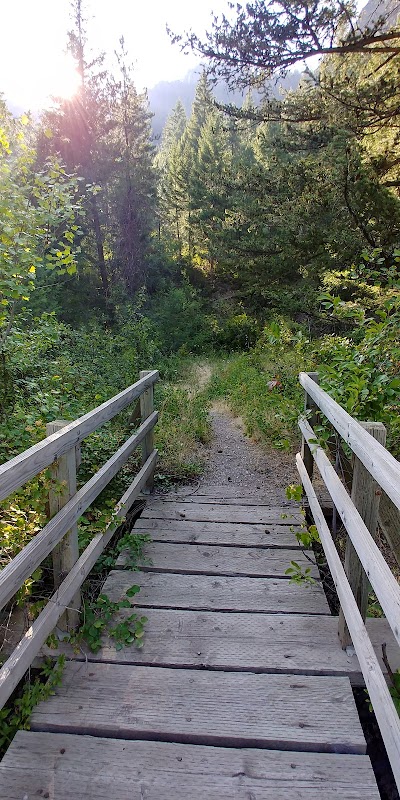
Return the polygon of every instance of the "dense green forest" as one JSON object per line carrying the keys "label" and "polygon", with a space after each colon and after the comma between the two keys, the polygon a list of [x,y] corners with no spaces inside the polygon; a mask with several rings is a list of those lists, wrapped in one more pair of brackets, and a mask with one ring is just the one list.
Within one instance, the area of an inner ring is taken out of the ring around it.
{"label": "dense green forest", "polygon": [[[157,442],[161,455],[157,481],[192,480],[201,469],[195,445],[208,438],[207,406],[211,398],[223,396],[242,417],[252,436],[288,451],[296,446],[296,421],[303,400],[296,379],[300,369],[319,369],[322,383],[351,414],[360,419],[382,420],[388,428],[388,448],[400,457],[399,393],[400,144],[399,133],[400,36],[395,20],[385,15],[359,28],[351,5],[333,2],[296,5],[286,0],[270,5],[259,0],[239,12],[236,22],[215,23],[205,44],[191,35],[187,43],[207,59],[208,68],[200,77],[189,117],[179,101],[167,120],[160,142],[153,142],[148,96],[138,92],[123,39],[119,42],[117,75],[104,68],[104,55],[90,55],[90,29],[85,29],[82,0],[74,0],[69,45],[80,75],[80,89],[71,100],[60,99],[36,121],[25,115],[15,119],[0,100],[0,461],[7,460],[45,436],[45,424],[57,418],[74,419],[136,380],[139,369],[159,368],[162,380],[156,396],[161,418]],[[2,504],[3,567],[42,525],[46,515],[46,473]],[[82,482],[111,454],[126,435],[127,418],[119,419],[91,436],[83,452]],[[128,468],[81,521],[82,543],[103,524],[129,475]],[[323,56],[316,70],[304,69],[298,88],[280,97],[267,91],[270,81],[314,54]],[[194,364],[207,359],[214,373],[209,386],[194,393],[186,388]],[[215,82],[222,79],[245,94],[241,109],[215,101]],[[21,590],[19,600],[24,603],[32,591],[32,579]],[[290,22],[288,9],[298,17]]]}

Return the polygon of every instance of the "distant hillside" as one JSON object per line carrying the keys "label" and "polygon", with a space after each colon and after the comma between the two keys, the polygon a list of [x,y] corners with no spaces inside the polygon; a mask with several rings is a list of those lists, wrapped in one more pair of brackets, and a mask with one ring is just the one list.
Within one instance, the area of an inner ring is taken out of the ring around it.
{"label": "distant hillside", "polygon": [[395,25],[398,17],[400,8],[398,0],[368,0],[368,1],[361,11],[358,20],[358,24],[362,31],[365,27],[370,27],[382,16],[387,18],[383,29],[386,29]]}
{"label": "distant hillside", "polygon": [[[188,72],[184,79],[172,81],[163,81],[158,83],[152,88],[148,90],[150,108],[154,115],[153,122],[153,129],[155,138],[159,138],[168,117],[179,99],[182,103],[186,112],[189,116],[194,98],[196,85],[201,71],[199,67]],[[226,84],[220,83],[214,89],[214,96],[219,102],[227,104],[231,103],[240,107],[243,102],[244,96],[240,91],[229,92]],[[284,79],[280,79],[276,86],[271,85],[271,92],[276,98],[287,90],[297,88],[302,73],[296,71],[287,75]]]}

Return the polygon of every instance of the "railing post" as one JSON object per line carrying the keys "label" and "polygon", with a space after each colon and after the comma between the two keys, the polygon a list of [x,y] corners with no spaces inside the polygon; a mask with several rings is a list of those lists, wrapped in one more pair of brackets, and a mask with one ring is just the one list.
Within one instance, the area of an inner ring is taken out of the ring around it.
{"label": "railing post", "polygon": [[[140,407],[141,421],[143,422],[154,412],[154,385],[152,384],[140,397]],[[142,443],[142,467],[154,449],[154,433],[152,429],[145,437]],[[149,491],[153,491],[154,482],[153,475],[147,480],[146,487]],[[147,370],[140,371],[140,378],[144,377],[151,371]]]}
{"label": "railing post", "polygon": [[[309,447],[303,436],[301,450],[301,456],[308,474],[311,480],[313,475],[313,457]],[[313,429],[317,420],[316,413],[317,405],[311,397],[305,391],[305,399],[304,408],[305,412],[311,412],[311,414],[307,414],[308,421]],[[308,375],[315,383],[319,384],[319,376],[318,372],[309,372]]]}
{"label": "railing post", "polygon": [[[55,516],[76,493],[76,469],[80,462],[80,447],[71,449],[52,463],[50,467],[51,477],[51,484],[49,492],[49,505],[50,517]],[[78,532],[76,522],[52,551],[54,584],[56,590],[79,558]],[[60,628],[70,631],[75,630],[79,625],[79,612],[81,601],[79,590],[74,597],[69,607],[61,617],[59,623]],[[60,430],[69,423],[63,419],[46,424],[46,432],[48,436]]]}
{"label": "railing post", "polygon": [[[380,497],[381,493],[380,487],[358,458],[354,456],[353,476],[351,498],[360,515],[374,540],[376,540]],[[367,576],[358,557],[357,553],[349,537],[347,538],[345,557],[345,571],[363,620],[366,619],[370,586]],[[385,447],[386,439],[386,428],[381,422],[361,422],[362,427],[381,444]],[[339,619],[339,637],[343,650],[352,643],[343,612],[340,608]]]}

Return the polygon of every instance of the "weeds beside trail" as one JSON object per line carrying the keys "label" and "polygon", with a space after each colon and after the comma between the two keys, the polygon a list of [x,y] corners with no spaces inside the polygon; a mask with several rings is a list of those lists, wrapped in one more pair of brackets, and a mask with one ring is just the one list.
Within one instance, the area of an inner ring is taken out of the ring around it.
{"label": "weeds beside trail", "polygon": [[284,352],[279,349],[268,348],[235,355],[220,363],[212,378],[208,392],[211,400],[225,400],[233,412],[242,418],[246,433],[256,440],[272,446],[277,449],[291,451],[299,440],[297,421],[304,402],[304,394],[298,380],[298,372],[309,367],[304,357],[296,349]]}
{"label": "weeds beside trail", "polygon": [[159,449],[160,459],[156,475],[156,483],[163,485],[194,480],[203,473],[205,456],[202,446],[210,441],[212,433],[209,415],[210,401],[208,390],[208,384],[212,374],[212,365],[207,361],[196,361],[192,359],[184,361],[180,372],[173,383],[161,382],[156,389],[155,405],[161,414],[155,435],[155,446]]}

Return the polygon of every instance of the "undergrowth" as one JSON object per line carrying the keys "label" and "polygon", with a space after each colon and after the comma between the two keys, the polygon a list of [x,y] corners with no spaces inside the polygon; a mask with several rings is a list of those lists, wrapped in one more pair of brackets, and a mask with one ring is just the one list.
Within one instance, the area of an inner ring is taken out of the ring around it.
{"label": "undergrowth", "polygon": [[290,451],[298,440],[297,420],[304,403],[304,394],[298,382],[298,375],[301,370],[311,369],[310,359],[305,355],[305,342],[301,332],[294,334],[283,320],[280,327],[276,322],[265,329],[256,347],[250,352],[232,356],[223,361],[215,372],[209,388],[209,398],[214,399],[225,399],[233,411],[243,419],[247,434],[256,440],[267,442],[278,449]]}
{"label": "undergrowth", "polygon": [[54,694],[55,688],[60,685],[62,678],[65,661],[65,657],[61,655],[54,664],[54,659],[47,659],[39,674],[32,678],[28,672],[25,684],[20,685],[11,701],[0,710],[0,758],[4,753],[19,729],[29,730],[32,711],[39,702],[44,701]]}
{"label": "undergrowth", "polygon": [[175,386],[171,384],[161,384],[156,391],[156,404],[160,413],[160,421],[155,434],[155,446],[159,449],[160,463],[156,473],[156,482],[167,484],[193,480],[201,475],[204,467],[204,460],[199,446],[208,442],[211,436],[211,430],[208,415],[209,402],[204,392],[192,395],[189,389]]}

